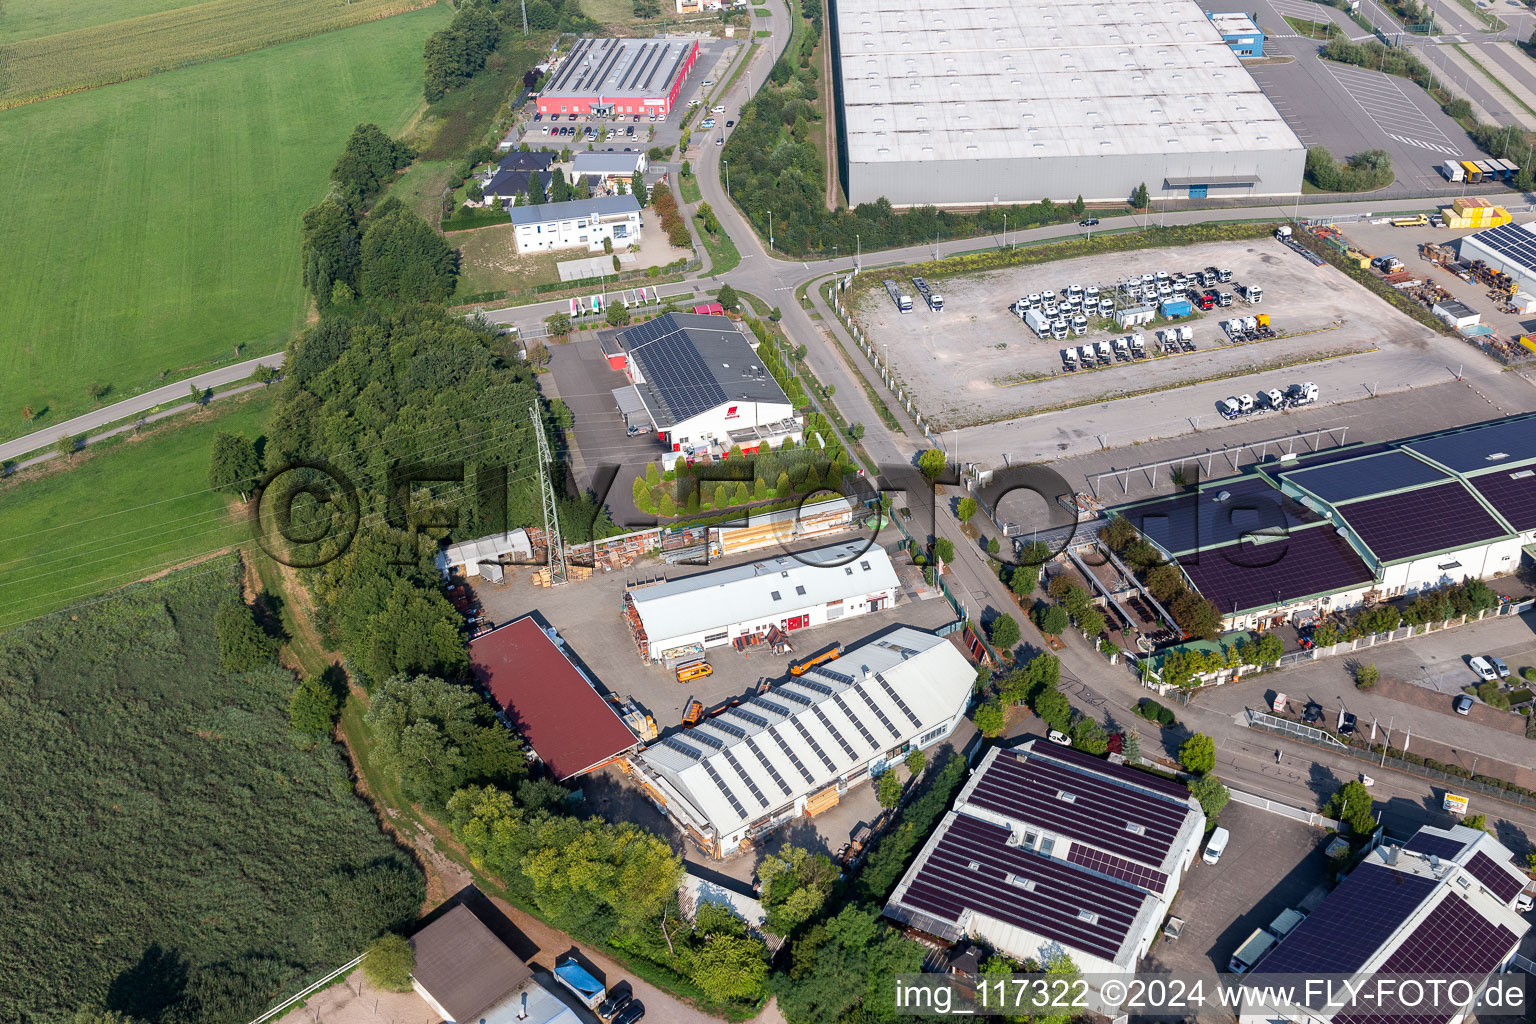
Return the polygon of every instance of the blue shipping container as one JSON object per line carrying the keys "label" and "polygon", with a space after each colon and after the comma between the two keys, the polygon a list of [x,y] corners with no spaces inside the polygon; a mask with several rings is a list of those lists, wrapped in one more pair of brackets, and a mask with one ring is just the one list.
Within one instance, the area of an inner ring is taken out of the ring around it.
{"label": "blue shipping container", "polygon": [[1185,299],[1165,300],[1161,305],[1161,312],[1164,317],[1180,317],[1189,316],[1192,311],[1191,303]]}

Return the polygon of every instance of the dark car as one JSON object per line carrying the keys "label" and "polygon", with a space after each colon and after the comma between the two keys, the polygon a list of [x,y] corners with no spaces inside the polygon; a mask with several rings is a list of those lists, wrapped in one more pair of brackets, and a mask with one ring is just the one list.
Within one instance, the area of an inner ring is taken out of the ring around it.
{"label": "dark car", "polygon": [[616,988],[599,1006],[596,1012],[603,1020],[609,1020],[615,1017],[629,1006],[633,1000],[633,993],[627,988]]}
{"label": "dark car", "polygon": [[645,1012],[643,1004],[637,1001],[631,1001],[619,1015],[612,1020],[611,1024],[634,1024],[644,1018]]}
{"label": "dark car", "polygon": [[725,128],[732,128],[734,125],[734,120],[727,120],[725,124]]}
{"label": "dark car", "polygon": [[1315,724],[1321,721],[1323,714],[1323,709],[1321,705],[1315,702],[1307,702],[1303,712],[1303,721],[1309,724]]}
{"label": "dark car", "polygon": [[543,116],[541,113],[535,113],[533,116],[533,121],[536,123],[541,121]]}
{"label": "dark car", "polygon": [[1090,218],[1086,218],[1080,221],[1080,226],[1090,227],[1092,226],[1096,226],[1100,223],[1099,218],[1091,217]]}
{"label": "dark car", "polygon": [[1356,730],[1358,722],[1356,714],[1351,713],[1345,713],[1342,717],[1338,729],[1338,733],[1343,736],[1348,736],[1353,735]]}

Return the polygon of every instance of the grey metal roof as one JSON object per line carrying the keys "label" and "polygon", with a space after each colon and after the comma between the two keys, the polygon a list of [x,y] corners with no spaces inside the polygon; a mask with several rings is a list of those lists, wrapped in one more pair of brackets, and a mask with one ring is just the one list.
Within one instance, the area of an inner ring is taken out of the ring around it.
{"label": "grey metal roof", "polygon": [[634,195],[607,196],[534,206],[513,207],[510,212],[511,222],[515,225],[538,224],[584,216],[608,216],[639,212],[640,206]]}
{"label": "grey metal roof", "polygon": [[585,38],[577,41],[571,52],[559,65],[541,90],[541,98],[564,97],[604,100],[629,97],[664,98],[678,75],[687,55],[696,44],[696,40]]}
{"label": "grey metal roof", "polygon": [[596,174],[632,174],[638,167],[642,154],[638,152],[617,152],[613,153],[601,152],[582,152],[574,155],[572,170],[573,175]]}
{"label": "grey metal roof", "polygon": [[552,178],[551,173],[526,170],[510,170],[504,169],[498,171],[483,189],[483,194],[489,196],[515,196],[528,190],[530,177],[536,173],[547,196]]}
{"label": "grey metal roof", "polygon": [[1250,174],[1225,175],[1213,174],[1191,177],[1180,177],[1170,176],[1165,179],[1167,186],[1171,188],[1177,188],[1195,185],[1253,185],[1259,183],[1261,179],[1256,171]]}
{"label": "grey metal roof", "polygon": [[467,906],[460,904],[409,938],[416,958],[412,976],[455,1021],[473,1021],[531,978],[532,972]]}
{"label": "grey metal roof", "polygon": [[636,382],[659,429],[665,429],[729,402],[755,402],[788,406],[790,401],[760,361],[754,348],[729,318],[713,315],[670,313],[619,332],[618,338],[643,383]]}
{"label": "grey metal roof", "polygon": [[1226,155],[1243,170],[1256,152],[1301,151],[1302,144],[1194,0],[1125,0],[1114,4],[1056,0],[1025,0],[1010,4],[981,0],[840,0],[836,12],[849,159],[857,162],[1153,155],[1170,157],[1168,172],[1181,173],[1180,157]]}
{"label": "grey metal roof", "polygon": [[557,154],[549,151],[540,150],[538,151],[516,151],[509,153],[498,162],[498,170],[503,171],[522,171],[526,172],[531,170],[548,171]]}

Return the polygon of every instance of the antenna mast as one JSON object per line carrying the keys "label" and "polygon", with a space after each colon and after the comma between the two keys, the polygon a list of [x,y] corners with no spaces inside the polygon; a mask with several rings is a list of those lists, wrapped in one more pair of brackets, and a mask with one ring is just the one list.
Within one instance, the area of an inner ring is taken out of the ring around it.
{"label": "antenna mast", "polygon": [[560,531],[551,476],[552,458],[537,404],[529,407],[538,449],[539,472],[551,586],[563,585],[569,581],[564,549]]}

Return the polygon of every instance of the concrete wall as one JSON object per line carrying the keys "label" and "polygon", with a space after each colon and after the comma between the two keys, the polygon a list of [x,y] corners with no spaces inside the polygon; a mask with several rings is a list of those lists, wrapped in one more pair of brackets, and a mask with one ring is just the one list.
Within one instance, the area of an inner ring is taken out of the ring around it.
{"label": "concrete wall", "polygon": [[895,206],[938,205],[952,206],[1036,202],[1045,197],[1068,203],[1080,194],[1088,201],[1126,201],[1139,184],[1145,183],[1155,201],[1165,194],[1168,199],[1187,198],[1187,188],[1160,190],[1165,179],[1258,173],[1260,181],[1255,187],[1210,187],[1209,198],[1295,195],[1300,188],[1305,159],[1304,149],[1289,150],[1261,150],[1230,154],[1154,156],[1058,157],[860,163],[854,156],[847,157],[845,186],[851,206],[885,197]]}

